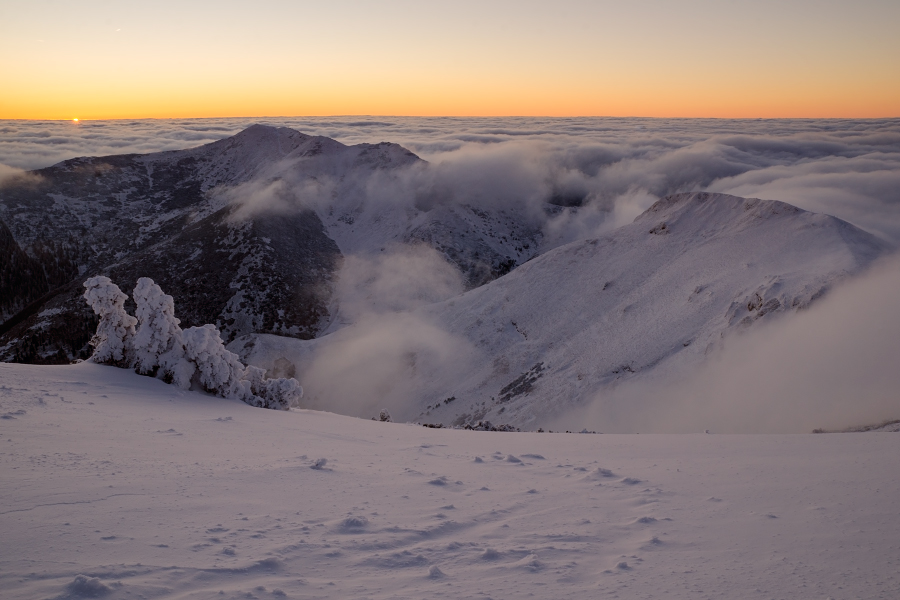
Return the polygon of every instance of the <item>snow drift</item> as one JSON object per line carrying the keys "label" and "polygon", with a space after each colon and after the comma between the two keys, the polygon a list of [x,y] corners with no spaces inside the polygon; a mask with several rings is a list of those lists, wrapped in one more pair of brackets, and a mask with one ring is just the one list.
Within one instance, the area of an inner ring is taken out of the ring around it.
{"label": "snow drift", "polygon": [[0,364],[0,532],[0,587],[4,600],[174,598],[373,598],[575,598],[618,597],[692,599],[707,595],[736,600],[759,598],[900,598],[897,556],[900,433],[869,433],[814,435],[581,435],[460,431],[365,420],[314,411],[276,413],[182,389],[130,371],[87,363],[62,366]]}

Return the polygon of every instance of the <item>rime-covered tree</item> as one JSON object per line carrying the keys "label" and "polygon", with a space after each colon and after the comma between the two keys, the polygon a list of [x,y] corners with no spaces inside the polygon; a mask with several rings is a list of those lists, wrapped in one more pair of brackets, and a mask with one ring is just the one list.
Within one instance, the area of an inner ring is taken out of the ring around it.
{"label": "rime-covered tree", "polygon": [[84,282],[85,291],[84,297],[100,319],[96,332],[89,344],[95,348],[90,360],[99,363],[127,367],[132,363],[133,341],[137,320],[125,311],[124,303],[128,296],[106,276],[95,276]]}
{"label": "rime-covered tree", "polygon": [[195,364],[199,375],[199,382],[207,390],[223,397],[245,399],[252,395],[250,382],[243,380],[245,368],[236,355],[226,349],[217,328],[209,323],[200,327],[192,327],[182,331],[186,357]]}
{"label": "rime-covered tree", "polygon": [[137,373],[160,376],[185,389],[189,389],[194,375],[205,390],[222,397],[238,399],[250,405],[265,408],[285,410],[298,405],[303,392],[299,382],[292,378],[266,379],[264,370],[251,366],[245,367],[235,354],[226,349],[217,328],[211,324],[182,330],[174,312],[174,300],[149,278],[140,278],[134,291],[137,318],[128,315],[123,307],[127,297],[108,277],[98,276],[86,280],[84,297],[100,317],[100,323],[91,344],[96,346],[92,361],[124,367],[134,366]]}
{"label": "rime-covered tree", "polygon": [[249,382],[251,393],[255,397],[251,400],[244,401],[258,407],[280,410],[287,410],[298,405],[303,393],[302,388],[297,380],[293,378],[265,378],[265,371],[257,367],[247,366],[243,377],[245,381]]}
{"label": "rime-covered tree", "polygon": [[183,389],[189,388],[191,378],[195,371],[194,365],[186,359],[180,320],[175,317],[173,296],[164,294],[160,287],[149,278],[139,278],[133,296],[136,306],[136,314],[138,326],[134,339],[134,362],[136,371],[142,374],[153,375],[158,373]]}

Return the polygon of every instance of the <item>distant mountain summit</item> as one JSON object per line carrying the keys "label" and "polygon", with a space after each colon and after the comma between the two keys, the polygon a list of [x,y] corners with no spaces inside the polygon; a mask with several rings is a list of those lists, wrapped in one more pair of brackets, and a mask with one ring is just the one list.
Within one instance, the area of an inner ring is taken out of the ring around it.
{"label": "distant mountain summit", "polygon": [[424,243],[436,248],[461,269],[472,287],[493,279],[536,253],[536,232],[521,226],[508,216],[455,205],[449,208],[424,198],[425,208],[371,206],[371,182],[428,164],[404,148],[392,143],[345,145],[330,138],[306,135],[288,128],[255,125],[231,137],[188,150],[71,159],[7,182],[0,193],[0,360],[59,364],[84,356],[96,321],[80,297],[83,278],[104,273],[128,293],[139,276],[151,277],[173,296],[184,326],[215,323],[227,339],[254,331],[311,339],[329,319],[334,277],[343,253],[376,250],[390,243]]}

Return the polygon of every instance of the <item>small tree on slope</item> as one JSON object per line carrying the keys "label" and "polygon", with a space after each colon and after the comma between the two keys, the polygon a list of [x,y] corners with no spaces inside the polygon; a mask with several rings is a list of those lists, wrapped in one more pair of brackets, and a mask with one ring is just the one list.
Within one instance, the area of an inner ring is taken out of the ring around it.
{"label": "small tree on slope", "polygon": [[245,400],[248,404],[265,408],[285,410],[298,405],[303,393],[302,388],[297,380],[293,378],[279,378],[265,379],[265,371],[255,366],[247,366],[243,377],[245,381],[249,382],[251,391],[253,395],[253,401]]}
{"label": "small tree on slope", "polygon": [[89,343],[95,348],[90,360],[97,363],[114,365],[124,367],[130,366],[133,342],[137,320],[125,311],[124,304],[127,297],[107,276],[96,276],[84,281],[85,292],[84,297],[100,319],[96,332]]}
{"label": "small tree on slope", "polygon": [[201,385],[207,390],[223,397],[238,398],[246,401],[252,394],[249,381],[243,381],[245,367],[239,360],[237,355],[227,350],[216,327],[210,324],[199,327],[191,327],[182,332],[186,357],[196,365]]}
{"label": "small tree on slope", "polygon": [[137,372],[146,375],[156,375],[159,370],[165,379],[184,389],[188,389],[195,370],[194,365],[185,358],[185,351],[180,321],[175,317],[173,297],[163,293],[160,287],[148,278],[139,278],[133,296],[135,301],[138,326],[134,339],[134,363]]}

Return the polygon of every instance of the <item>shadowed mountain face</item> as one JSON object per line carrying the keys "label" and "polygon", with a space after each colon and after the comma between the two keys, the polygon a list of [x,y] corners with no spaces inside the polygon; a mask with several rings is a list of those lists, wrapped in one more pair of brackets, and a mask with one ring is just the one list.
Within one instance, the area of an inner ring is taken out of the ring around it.
{"label": "shadowed mountain face", "polygon": [[151,154],[72,159],[7,183],[0,193],[0,285],[2,292],[0,335],[0,359],[27,362],[64,362],[88,355],[86,344],[97,322],[81,297],[81,280],[93,274],[107,274],[129,295],[137,278],[149,275],[174,297],[184,327],[214,322],[227,338],[243,333],[264,331],[299,337],[313,337],[328,309],[332,278],[340,263],[340,253],[313,210],[297,210],[287,214],[232,218],[235,208],[215,192],[255,179],[280,160],[318,156],[329,145],[336,151],[362,153],[372,150],[367,147],[347,147],[328,139],[307,136],[288,129],[254,126],[231,138],[189,150]]}
{"label": "shadowed mountain face", "polygon": [[[388,143],[347,146],[329,138],[306,135],[290,129],[255,125],[232,137],[192,149],[149,154],[77,158],[5,182],[0,193],[0,360],[57,364],[86,357],[96,320],[81,298],[81,282],[90,275],[107,274],[129,295],[138,277],[151,277],[174,298],[183,327],[214,323],[228,340],[248,333],[270,333],[304,339],[314,338],[334,315],[333,284],[344,253],[378,253],[391,244],[426,244],[459,269],[468,288],[475,287],[497,278],[536,254],[541,232],[507,212],[435,200],[427,190],[413,201],[403,198],[401,175],[420,174],[429,165],[404,148]],[[374,202],[372,194],[389,197]]]}

